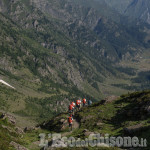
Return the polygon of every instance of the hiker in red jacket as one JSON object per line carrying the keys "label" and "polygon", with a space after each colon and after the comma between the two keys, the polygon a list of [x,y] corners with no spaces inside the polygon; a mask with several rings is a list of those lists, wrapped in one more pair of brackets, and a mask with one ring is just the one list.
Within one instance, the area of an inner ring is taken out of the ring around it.
{"label": "hiker in red jacket", "polygon": [[81,100],[76,100],[76,106],[78,110],[80,110],[81,102]]}
{"label": "hiker in red jacket", "polygon": [[74,115],[75,107],[76,106],[74,102],[71,102],[71,104],[73,107],[72,111],[72,115]]}
{"label": "hiker in red jacket", "polygon": [[73,102],[70,103],[74,106],[72,107],[75,107],[75,103]]}
{"label": "hiker in red jacket", "polygon": [[74,108],[74,107],[71,103],[69,106],[69,112],[72,116]]}
{"label": "hiker in red jacket", "polygon": [[69,116],[68,120],[69,125],[71,132],[72,130],[73,118],[71,114],[70,117]]}
{"label": "hiker in red jacket", "polygon": [[86,104],[86,99],[84,97],[83,102],[83,108]]}

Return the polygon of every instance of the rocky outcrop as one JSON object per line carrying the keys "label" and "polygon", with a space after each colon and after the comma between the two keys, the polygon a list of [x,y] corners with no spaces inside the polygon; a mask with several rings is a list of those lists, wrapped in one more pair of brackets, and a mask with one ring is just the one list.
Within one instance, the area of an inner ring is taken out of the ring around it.
{"label": "rocky outcrop", "polygon": [[25,133],[24,132],[23,129],[19,127],[15,127],[15,131],[19,134],[21,135]]}
{"label": "rocky outcrop", "polygon": [[2,125],[2,128],[6,129],[11,133],[15,132],[9,127]]}
{"label": "rocky outcrop", "polygon": [[15,125],[16,123],[16,118],[13,116],[12,115],[3,113],[0,117],[0,118],[4,119],[8,119],[8,122],[11,123]]}
{"label": "rocky outcrop", "polygon": [[92,132],[86,129],[84,129],[83,132],[84,136],[88,136],[92,134],[94,134],[94,132]]}
{"label": "rocky outcrop", "polygon": [[13,147],[17,150],[28,150],[28,149],[21,145],[13,141],[12,142],[11,140],[10,145],[15,146]]}
{"label": "rocky outcrop", "polygon": [[106,97],[105,100],[106,102],[104,103],[110,103],[118,99],[118,96],[111,95],[113,96]]}
{"label": "rocky outcrop", "polygon": [[100,121],[95,124],[99,127],[100,127],[104,124]]}
{"label": "rocky outcrop", "polygon": [[16,126],[16,118],[13,116],[9,114],[2,113],[2,115],[0,117],[2,119],[7,119],[8,122],[14,125],[14,128],[9,127],[4,125],[2,125],[2,128],[7,129],[10,133],[14,133],[22,135],[24,134],[24,132],[22,128]]}
{"label": "rocky outcrop", "polygon": [[24,130],[24,132],[26,132],[30,131],[35,130],[35,127],[26,127]]}

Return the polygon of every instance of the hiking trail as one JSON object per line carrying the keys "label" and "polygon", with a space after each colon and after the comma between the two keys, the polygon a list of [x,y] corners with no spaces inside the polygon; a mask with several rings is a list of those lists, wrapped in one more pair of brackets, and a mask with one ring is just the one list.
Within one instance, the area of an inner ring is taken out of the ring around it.
{"label": "hiking trail", "polygon": [[72,133],[75,129],[79,128],[80,125],[78,121],[74,118],[73,121],[72,131],[69,131],[62,134],[62,136],[67,136]]}

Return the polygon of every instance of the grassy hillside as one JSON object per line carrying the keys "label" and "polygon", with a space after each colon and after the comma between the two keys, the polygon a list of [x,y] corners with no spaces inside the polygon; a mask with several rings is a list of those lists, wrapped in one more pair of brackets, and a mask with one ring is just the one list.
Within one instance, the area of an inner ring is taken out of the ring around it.
{"label": "grassy hillside", "polygon": [[[65,110],[70,100],[77,97],[86,95],[90,98],[92,93],[87,93],[83,88],[87,89],[87,86],[94,91],[94,87],[92,87],[87,81],[87,84],[83,85],[83,80],[78,69],[79,66],[70,60],[62,59],[61,54],[57,54],[51,50],[43,47],[33,38],[31,39],[28,32],[24,30],[19,27],[12,21],[4,15],[0,14],[1,23],[0,26],[0,30],[2,31],[0,35],[1,40],[0,49],[1,56],[0,57],[1,66],[0,67],[0,77],[4,80],[13,85],[17,90],[12,90],[1,85],[1,109],[16,113],[22,116],[27,116],[41,118],[49,117],[53,115],[53,112],[57,113]],[[100,96],[99,90],[94,92],[96,97]],[[87,58],[84,58],[83,63],[87,63]],[[73,47],[70,49],[73,49],[72,54],[76,54]],[[55,108],[57,102],[60,107]],[[37,108],[41,110],[40,112],[37,112]]]}
{"label": "grassy hillside", "polygon": [[[9,115],[7,117],[3,117],[1,112],[0,123],[0,148],[3,150],[10,149],[14,149],[14,146],[12,146],[12,141],[31,150],[40,150],[39,143],[39,134],[44,132],[47,136],[50,133],[60,133],[64,136],[68,137],[73,136],[77,138],[85,139],[91,133],[99,133],[102,135],[108,134],[115,137],[122,136],[122,137],[131,136],[131,137],[136,136],[139,138],[146,138],[148,146],[147,148],[141,148],[148,150],[150,146],[149,144],[150,140],[149,137],[150,129],[149,131],[150,123],[149,115],[150,97],[150,91],[148,90],[146,91],[130,93],[121,96],[117,98],[113,97],[110,97],[104,100],[94,103],[90,106],[83,108],[78,112],[75,113],[74,120],[73,124],[77,123],[77,121],[79,125],[73,125],[73,129],[71,133],[68,127],[67,119],[68,117],[68,113],[62,113],[56,116],[53,119],[46,121],[39,126],[42,128],[30,126],[25,132],[14,123],[15,119]],[[103,150],[113,150],[120,149],[115,147],[116,148],[100,148]],[[89,147],[86,149],[98,149],[97,147],[93,148]],[[83,149],[82,147],[78,149]],[[64,149],[66,148],[61,148]]]}

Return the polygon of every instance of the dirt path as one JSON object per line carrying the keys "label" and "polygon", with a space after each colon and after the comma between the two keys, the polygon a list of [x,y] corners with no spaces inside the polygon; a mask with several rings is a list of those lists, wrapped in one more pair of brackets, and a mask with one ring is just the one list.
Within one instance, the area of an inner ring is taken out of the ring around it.
{"label": "dirt path", "polygon": [[73,121],[73,129],[79,128],[79,123],[75,118]]}

